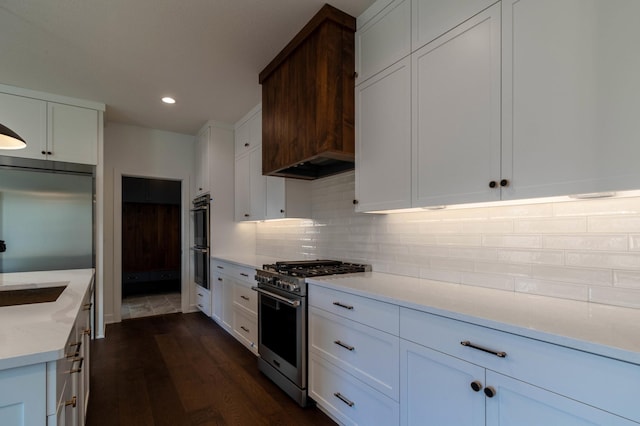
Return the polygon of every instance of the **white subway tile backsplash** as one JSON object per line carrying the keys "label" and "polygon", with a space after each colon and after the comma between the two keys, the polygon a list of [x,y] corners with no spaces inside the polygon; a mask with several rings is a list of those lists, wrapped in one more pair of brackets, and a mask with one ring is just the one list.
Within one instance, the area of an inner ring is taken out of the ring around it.
{"label": "white subway tile backsplash", "polygon": [[590,302],[640,309],[640,292],[630,289],[599,287],[592,287],[590,290]]}
{"label": "white subway tile backsplash", "polygon": [[513,250],[500,249],[498,252],[498,258],[500,261],[521,263],[540,264],[560,265],[564,263],[564,257],[563,252],[559,251],[543,250],[525,250],[511,249]]}
{"label": "white subway tile backsplash", "polygon": [[350,172],[312,181],[312,219],[256,224],[256,253],[262,255],[272,255],[283,258],[333,258],[370,264],[375,271],[534,294],[640,308],[640,197],[568,201],[570,202],[428,211],[384,215],[355,213],[352,202],[354,195],[354,173]]}
{"label": "white subway tile backsplash", "polygon": [[587,287],[579,285],[575,285],[558,282],[524,278],[517,278],[515,281],[515,291],[518,292],[534,294],[559,298],[584,301],[588,301],[589,297],[589,292]]}
{"label": "white subway tile backsplash", "polygon": [[486,247],[521,248],[542,248],[542,243],[543,237],[540,235],[520,235],[498,234],[482,235],[482,245]]}
{"label": "white subway tile backsplash", "polygon": [[640,290],[640,272],[626,271],[613,271],[613,282],[614,286],[619,287]]}
{"label": "white subway tile backsplash", "polygon": [[547,249],[585,250],[620,251],[626,251],[629,247],[629,239],[627,235],[619,234],[597,235],[575,234],[573,235],[547,235],[543,236],[543,247]]}
{"label": "white subway tile backsplash", "polygon": [[587,232],[587,218],[577,217],[575,218],[560,218],[538,219],[527,219],[516,221],[515,226],[515,233],[522,233],[549,234],[554,234],[558,233],[563,234],[570,233],[583,232]]}
{"label": "white subway tile backsplash", "polygon": [[588,218],[588,226],[589,232],[625,232],[640,233],[640,216],[628,216],[618,215],[616,216],[596,216]]}
{"label": "white subway tile backsplash", "polygon": [[472,272],[463,272],[461,284],[463,284],[509,291],[514,291],[514,278],[508,276],[488,274]]}
{"label": "white subway tile backsplash", "polygon": [[567,265],[582,267],[593,267],[617,269],[640,269],[640,253],[591,253],[569,252],[566,255],[566,259]]}

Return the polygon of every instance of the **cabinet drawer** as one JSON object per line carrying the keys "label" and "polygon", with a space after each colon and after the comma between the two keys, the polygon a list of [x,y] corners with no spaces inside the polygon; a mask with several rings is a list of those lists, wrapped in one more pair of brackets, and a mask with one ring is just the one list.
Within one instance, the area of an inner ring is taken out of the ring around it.
{"label": "cabinet drawer", "polygon": [[[640,412],[637,408],[635,390],[640,380],[640,366],[500,331],[410,309],[402,308],[400,315],[400,337],[465,360],[503,374],[636,421],[640,421]],[[474,345],[492,350],[505,352],[506,356],[502,358],[490,353],[460,344],[467,341]]]}
{"label": "cabinet drawer", "polygon": [[391,399],[364,384],[315,354],[311,352],[309,362],[309,391],[312,398],[328,412],[343,424],[348,425],[397,425],[399,421],[399,404]]}
{"label": "cabinet drawer", "polygon": [[331,312],[335,314],[370,326],[394,335],[398,335],[399,329],[399,306],[391,304],[315,285],[309,285],[309,305]]}
{"label": "cabinet drawer", "polygon": [[211,299],[209,291],[197,285],[195,286],[196,292],[196,307],[208,316],[211,316]]}
{"label": "cabinet drawer", "polygon": [[309,341],[310,349],[372,387],[397,401],[399,397],[399,338],[389,334],[313,307],[309,310]]}
{"label": "cabinet drawer", "polygon": [[234,303],[246,309],[253,314],[257,314],[257,296],[256,292],[249,287],[241,284],[236,284],[234,287]]}
{"label": "cabinet drawer", "polygon": [[240,266],[216,260],[213,260],[213,274],[220,273],[245,283],[248,285],[255,285],[255,276],[256,272],[254,268]]}
{"label": "cabinet drawer", "polygon": [[235,336],[246,346],[255,352],[257,352],[258,337],[257,316],[248,313],[243,309],[237,306],[234,306],[233,315],[233,328]]}

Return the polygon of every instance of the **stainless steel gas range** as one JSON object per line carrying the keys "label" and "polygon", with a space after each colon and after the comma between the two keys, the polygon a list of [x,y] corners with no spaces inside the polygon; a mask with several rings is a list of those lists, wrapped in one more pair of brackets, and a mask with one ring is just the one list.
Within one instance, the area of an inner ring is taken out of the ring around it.
{"label": "stainless steel gas range", "polygon": [[356,264],[330,260],[312,260],[310,261],[294,261],[263,265],[262,269],[256,270],[257,286],[252,288],[258,292],[258,349],[259,353],[258,366],[261,371],[302,406],[307,405],[307,285],[305,279],[311,277],[371,271],[370,265]]}

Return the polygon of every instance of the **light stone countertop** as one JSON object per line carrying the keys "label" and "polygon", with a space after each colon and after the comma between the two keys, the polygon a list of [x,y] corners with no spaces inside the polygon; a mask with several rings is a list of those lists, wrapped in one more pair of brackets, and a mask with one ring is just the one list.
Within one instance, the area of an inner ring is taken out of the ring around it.
{"label": "light stone countertop", "polygon": [[627,308],[491,289],[374,272],[331,276],[306,279],[310,283],[390,303],[535,339],[640,365],[640,310]]}
{"label": "light stone countertop", "polygon": [[83,299],[93,281],[94,269],[79,269],[73,270],[22,272],[0,274],[0,290],[48,287],[54,285],[67,285],[56,301],[52,302],[0,307],[0,370],[56,360],[64,357],[66,343],[81,307]]}

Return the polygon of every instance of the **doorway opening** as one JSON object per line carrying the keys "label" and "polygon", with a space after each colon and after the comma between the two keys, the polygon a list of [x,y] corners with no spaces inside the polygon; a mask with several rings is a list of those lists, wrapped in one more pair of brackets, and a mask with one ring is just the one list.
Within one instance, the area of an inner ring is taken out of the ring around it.
{"label": "doorway opening", "polygon": [[121,316],[122,320],[148,316],[181,312],[182,243],[181,226],[182,208],[181,181],[122,176],[122,245]]}

